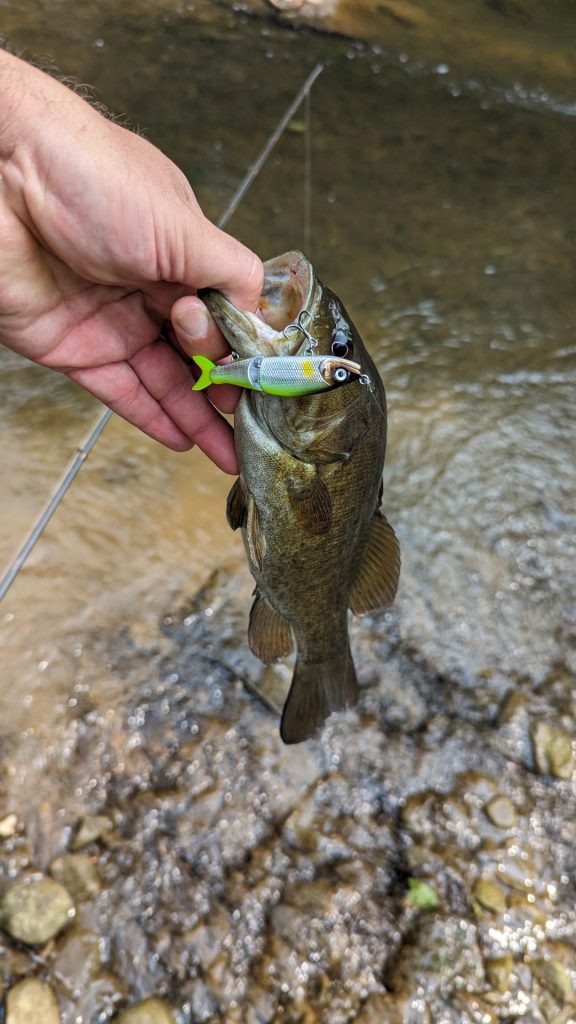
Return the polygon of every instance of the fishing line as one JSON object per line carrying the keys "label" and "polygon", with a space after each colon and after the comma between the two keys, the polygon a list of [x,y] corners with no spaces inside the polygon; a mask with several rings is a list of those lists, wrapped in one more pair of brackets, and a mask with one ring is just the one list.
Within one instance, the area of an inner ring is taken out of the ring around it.
{"label": "fishing line", "polygon": [[308,90],[304,101],[305,121],[304,144],[304,252],[310,261],[312,258],[312,160],[311,137],[311,94]]}
{"label": "fishing line", "polygon": [[[38,519],[27,536],[22,546],[0,580],[0,602],[3,599],[25,563],[28,557],[74,480],[113,415],[111,409],[105,409],[101,413],[87,437],[72,459]],[[324,68],[324,64],[320,62],[312,70],[270,135],[253,163],[249,168],[227,206],[217,222],[218,228],[224,228],[236,210],[286,129],[294,114],[308,96],[312,87]]]}

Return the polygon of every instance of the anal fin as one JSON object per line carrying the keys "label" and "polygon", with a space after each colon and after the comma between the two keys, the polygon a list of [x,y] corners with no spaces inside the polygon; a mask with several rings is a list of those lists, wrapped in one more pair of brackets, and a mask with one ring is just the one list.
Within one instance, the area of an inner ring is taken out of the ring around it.
{"label": "anal fin", "polygon": [[393,529],[385,517],[378,511],[374,516],[368,541],[350,594],[350,609],[358,615],[386,607],[392,603],[397,589],[400,570],[400,546]]}
{"label": "anal fin", "polygon": [[248,639],[251,650],[261,661],[267,664],[278,660],[289,655],[293,647],[293,638],[291,628],[287,621],[274,609],[265,596],[256,589],[254,602],[251,609],[249,622]]}

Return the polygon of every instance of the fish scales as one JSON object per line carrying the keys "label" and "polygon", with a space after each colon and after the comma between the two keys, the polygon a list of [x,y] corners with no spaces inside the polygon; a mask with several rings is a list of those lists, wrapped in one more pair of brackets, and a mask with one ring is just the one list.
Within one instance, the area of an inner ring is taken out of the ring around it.
{"label": "fish scales", "polygon": [[380,508],[386,437],[386,405],[384,388],[372,359],[339,299],[316,278],[312,266],[301,253],[292,252],[265,263],[264,309],[267,323],[234,308],[220,293],[210,291],[202,295],[232,348],[244,359],[257,355],[301,356],[309,343],[305,330],[283,331],[306,313],[307,329],[316,341],[318,355],[343,355],[359,364],[367,381],[291,399],[245,391],[236,410],[235,435],[241,473],[227,500],[229,525],[242,531],[250,568],[257,584],[249,627],[249,646],[265,662],[286,656],[295,640],[297,652],[293,681],[282,715],[281,737],[288,744],[309,738],[332,712],[355,704],[359,692],[348,637],[348,608],[359,614],[390,604],[397,588],[400,565],[399,544]]}

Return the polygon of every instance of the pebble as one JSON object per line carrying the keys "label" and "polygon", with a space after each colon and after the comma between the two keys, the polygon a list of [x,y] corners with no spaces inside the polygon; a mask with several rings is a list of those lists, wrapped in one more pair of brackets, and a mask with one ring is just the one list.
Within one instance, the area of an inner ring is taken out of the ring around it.
{"label": "pebble", "polygon": [[175,1019],[168,1005],[162,1000],[155,997],[150,997],[122,1011],[117,1018],[115,1018],[114,1024],[175,1024]]}
{"label": "pebble", "polygon": [[18,819],[16,813],[10,813],[0,820],[0,839],[12,838],[16,833],[18,825]]}
{"label": "pebble", "polygon": [[516,813],[513,805],[510,799],[504,795],[497,795],[486,804],[484,809],[487,817],[496,827],[506,829],[513,827],[516,822]]}
{"label": "pebble", "polygon": [[98,840],[106,833],[112,830],[113,824],[109,817],[102,815],[87,815],[80,819],[78,828],[72,843],[72,850],[77,851]]}
{"label": "pebble", "polygon": [[491,958],[485,961],[485,968],[487,981],[497,992],[502,993],[506,992],[509,987],[509,981],[511,973],[514,967],[514,963],[512,955],[508,954],[504,956],[496,958]]}
{"label": "pebble", "polygon": [[35,978],[26,978],[14,986],[8,993],[6,1001],[6,1024],[60,1024],[60,1014],[56,998],[51,988],[43,982]]}
{"label": "pebble", "polygon": [[509,850],[505,854],[497,867],[499,877],[502,882],[516,891],[523,893],[534,890],[538,877],[538,871],[532,857],[525,851],[513,852]]}
{"label": "pebble", "polygon": [[504,913],[506,910],[506,897],[504,892],[500,885],[492,880],[487,878],[479,880],[473,891],[473,898],[478,903],[486,910],[497,913]]}
{"label": "pebble", "polygon": [[51,878],[44,877],[15,883],[6,890],[0,900],[0,926],[13,938],[29,945],[42,945],[51,939],[70,923],[76,913],[72,898],[65,887]]}
{"label": "pebble", "polygon": [[67,889],[75,901],[80,902],[91,898],[98,894],[101,888],[101,883],[95,859],[85,854],[67,854],[55,859],[50,866],[50,872],[53,878]]}
{"label": "pebble", "polygon": [[549,774],[558,779],[571,779],[574,768],[574,760],[571,740],[568,734],[559,728],[552,726],[545,722],[538,722],[532,730],[532,735],[536,764],[539,771],[543,774]]}
{"label": "pebble", "polygon": [[537,959],[530,964],[533,973],[543,987],[547,989],[556,1000],[562,1005],[574,1002],[575,994],[569,973],[559,961],[553,960]]}

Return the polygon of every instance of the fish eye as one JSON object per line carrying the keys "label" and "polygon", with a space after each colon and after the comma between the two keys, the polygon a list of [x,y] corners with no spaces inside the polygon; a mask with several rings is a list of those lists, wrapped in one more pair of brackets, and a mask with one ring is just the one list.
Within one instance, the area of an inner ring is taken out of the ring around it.
{"label": "fish eye", "polygon": [[343,367],[337,367],[334,372],[334,380],[338,383],[343,383],[348,380],[350,375],[348,371]]}
{"label": "fish eye", "polygon": [[333,354],[339,357],[345,357],[348,353],[349,350],[348,337],[345,331],[338,329],[333,333],[331,349]]}

